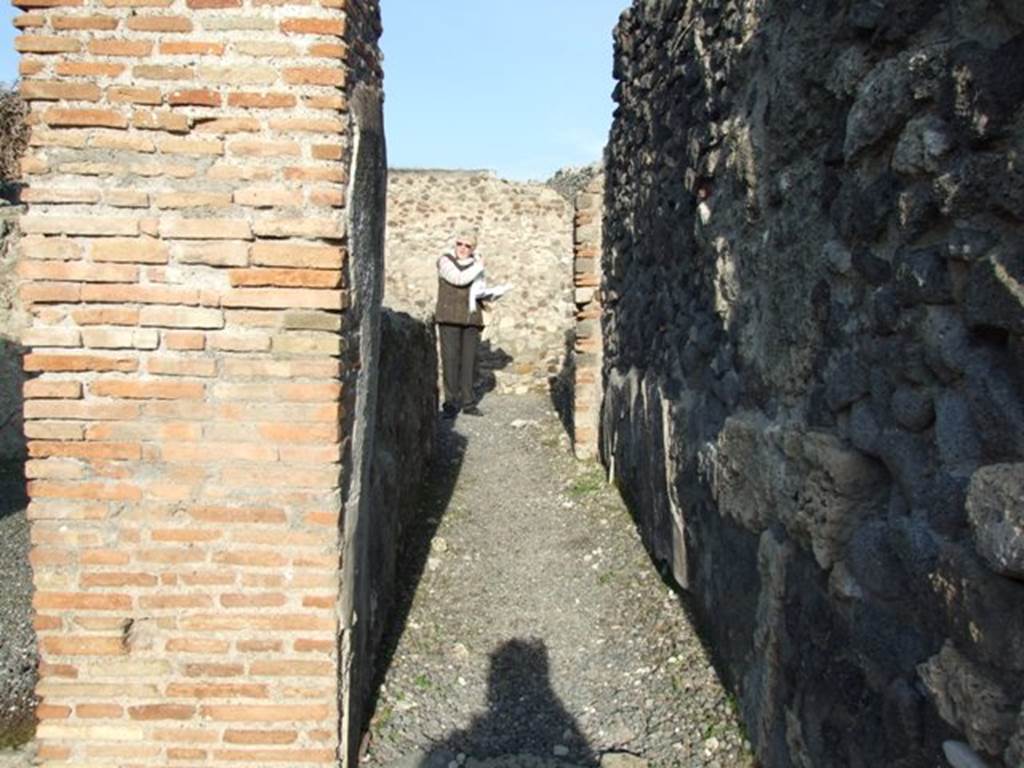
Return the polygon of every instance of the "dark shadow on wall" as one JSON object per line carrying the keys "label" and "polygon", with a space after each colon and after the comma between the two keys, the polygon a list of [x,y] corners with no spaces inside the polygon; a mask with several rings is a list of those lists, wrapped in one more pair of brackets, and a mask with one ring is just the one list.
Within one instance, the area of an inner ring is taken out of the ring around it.
{"label": "dark shadow on wall", "polygon": [[579,766],[597,766],[599,762],[575,719],[565,708],[551,687],[548,651],[543,640],[536,638],[515,638],[504,643],[491,653],[487,698],[488,709],[484,714],[476,716],[468,728],[452,732],[443,742],[434,745],[416,768],[446,768],[461,753],[478,757],[489,757],[501,755],[531,755],[550,760],[558,747],[569,749],[562,759]]}
{"label": "dark shadow on wall", "polygon": [[563,359],[563,363],[559,372],[548,379],[548,388],[551,404],[558,416],[567,435],[572,441],[575,431],[575,377],[576,373],[575,354],[575,329],[570,329],[565,332]]}
{"label": "dark shadow on wall", "polygon": [[482,399],[484,395],[495,390],[497,383],[496,371],[505,369],[512,363],[514,358],[502,348],[494,345],[488,340],[482,340],[478,351],[474,389],[477,400]]}
{"label": "dark shadow on wall", "polygon": [[393,592],[394,598],[380,643],[375,652],[372,692],[367,708],[368,722],[363,724],[365,746],[365,732],[375,713],[381,689],[406,626],[416,592],[424,573],[434,537],[447,510],[463,464],[467,443],[467,438],[454,430],[452,421],[443,420],[435,433],[435,443],[431,461],[425,474],[426,480],[412,517],[399,545],[396,561],[399,565]]}
{"label": "dark shadow on wall", "polygon": [[26,444],[23,427],[23,396],[22,391],[24,379],[22,364],[25,350],[12,339],[0,336],[0,519],[24,509],[28,504],[24,473],[26,454]]}

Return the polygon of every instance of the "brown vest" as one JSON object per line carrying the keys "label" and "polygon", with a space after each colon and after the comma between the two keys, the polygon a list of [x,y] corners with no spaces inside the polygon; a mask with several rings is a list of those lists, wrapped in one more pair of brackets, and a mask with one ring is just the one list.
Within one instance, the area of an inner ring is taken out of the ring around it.
{"label": "brown vest", "polygon": [[[469,285],[462,287],[452,285],[439,276],[438,283],[438,296],[435,314],[435,322],[443,324],[484,327],[482,314],[479,309],[471,313],[469,311]],[[463,267],[449,254],[445,254],[440,258],[449,260],[460,270],[468,269],[469,265]]]}

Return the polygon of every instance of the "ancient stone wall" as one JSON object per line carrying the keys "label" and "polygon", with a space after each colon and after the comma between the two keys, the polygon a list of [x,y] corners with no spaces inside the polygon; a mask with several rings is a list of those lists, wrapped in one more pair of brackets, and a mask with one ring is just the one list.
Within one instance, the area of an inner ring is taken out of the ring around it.
{"label": "ancient stone wall", "polygon": [[765,766],[912,766],[967,765],[972,753],[1009,768],[1024,764],[1024,334],[1024,112],[1024,6],[1010,0],[802,3],[791,0],[665,0],[634,3],[616,30],[617,110],[608,158],[605,245],[605,374],[602,451],[654,554],[686,589],[742,711]]}
{"label": "ancient stone wall", "polygon": [[442,253],[452,250],[454,231],[463,222],[478,227],[481,238],[477,251],[485,258],[489,284],[512,283],[512,291],[493,305],[483,337],[480,367],[486,386],[514,392],[546,388],[565,363],[573,323],[572,246],[572,206],[554,190],[542,184],[505,181],[485,171],[390,170],[388,192],[385,304],[394,308],[420,314],[433,311],[437,288],[436,260]]}
{"label": "ancient stone wall", "polygon": [[384,165],[380,109],[377,2],[265,3],[242,0],[175,0],[76,7],[44,2],[18,18],[23,94],[31,103],[32,144],[23,162],[28,210],[21,220],[21,299],[32,319],[25,336],[25,431],[28,437],[36,621],[40,650],[39,755],[45,765],[326,765],[352,754],[351,690],[362,659],[352,628],[359,596],[351,577],[368,486],[382,277]]}
{"label": "ancient stone wall", "polygon": [[22,211],[20,207],[5,204],[0,200],[0,463],[24,461],[25,447],[22,422],[22,391],[24,375],[22,369],[21,336],[26,319],[17,299],[16,246],[16,221]]}
{"label": "ancient stone wall", "polygon": [[574,236],[574,299],[576,306],[575,340],[573,354],[573,410],[572,415],[574,451],[578,458],[595,458],[598,454],[599,419],[602,388],[602,367],[603,345],[601,331],[601,262],[604,197],[604,179],[602,174],[591,179],[575,197]]}
{"label": "ancient stone wall", "polygon": [[379,660],[382,637],[394,615],[402,569],[409,564],[398,561],[400,543],[406,538],[420,499],[421,485],[433,454],[438,407],[437,375],[438,369],[435,328],[429,317],[416,317],[386,309],[382,315],[381,347],[374,455],[371,472],[371,491],[374,514],[367,561],[372,572],[370,610],[368,617],[371,657]]}

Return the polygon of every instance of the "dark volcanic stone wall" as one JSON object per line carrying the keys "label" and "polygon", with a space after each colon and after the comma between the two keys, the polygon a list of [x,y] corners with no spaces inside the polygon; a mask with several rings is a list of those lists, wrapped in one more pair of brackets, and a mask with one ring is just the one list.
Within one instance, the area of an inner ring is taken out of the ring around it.
{"label": "dark volcanic stone wall", "polygon": [[1024,765],[1024,152],[1024,9],[1019,0],[637,1],[621,20],[616,38],[617,103],[606,180],[603,456],[634,512],[650,550],[688,591],[726,678],[734,690],[765,766],[922,766],[967,765],[972,753],[1013,768]]}

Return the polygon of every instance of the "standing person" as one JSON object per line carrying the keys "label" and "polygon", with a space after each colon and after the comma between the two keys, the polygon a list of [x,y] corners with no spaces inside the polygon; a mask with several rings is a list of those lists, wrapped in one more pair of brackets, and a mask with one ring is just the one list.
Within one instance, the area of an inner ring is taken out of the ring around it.
{"label": "standing person", "polygon": [[476,357],[483,325],[482,311],[471,293],[472,284],[483,277],[484,266],[481,258],[476,255],[477,235],[475,229],[462,229],[456,235],[454,253],[446,253],[438,259],[438,295],[435,317],[440,336],[444,394],[443,417],[452,419],[460,412],[470,415],[482,415],[474,400],[473,387]]}

